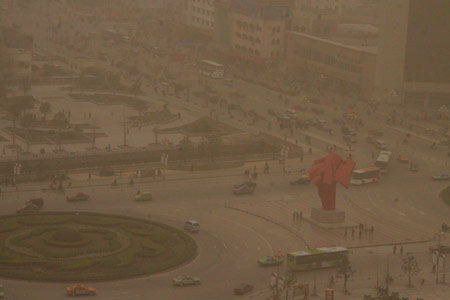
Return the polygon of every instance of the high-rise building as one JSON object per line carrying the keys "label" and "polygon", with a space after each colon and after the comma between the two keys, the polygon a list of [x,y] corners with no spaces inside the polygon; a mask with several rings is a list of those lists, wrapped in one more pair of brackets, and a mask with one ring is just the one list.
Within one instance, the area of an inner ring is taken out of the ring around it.
{"label": "high-rise building", "polygon": [[290,8],[285,1],[279,0],[231,0],[229,3],[229,16],[228,20],[229,32],[229,43],[233,53],[242,58],[260,62],[277,60],[284,56],[285,46],[285,37],[286,27],[290,17]]}
{"label": "high-rise building", "polygon": [[376,96],[385,99],[397,102],[435,104],[448,103],[450,95],[450,1],[446,0],[381,0],[380,7],[380,38],[378,46],[376,79],[375,86]]}

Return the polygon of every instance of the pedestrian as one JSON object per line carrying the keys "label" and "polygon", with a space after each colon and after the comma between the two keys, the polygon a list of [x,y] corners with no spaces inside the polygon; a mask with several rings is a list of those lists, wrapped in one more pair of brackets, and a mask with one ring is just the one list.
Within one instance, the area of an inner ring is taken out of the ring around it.
{"label": "pedestrian", "polygon": [[345,238],[347,238],[347,228],[345,228],[344,237]]}
{"label": "pedestrian", "polygon": [[353,239],[354,235],[354,231],[355,233],[354,228],[352,228],[351,232],[351,236]]}
{"label": "pedestrian", "polygon": [[303,161],[303,157],[304,159],[303,154],[302,152],[300,155],[300,159],[302,163]]}
{"label": "pedestrian", "polygon": [[309,150],[309,154],[312,154],[312,148],[310,146]]}
{"label": "pedestrian", "polygon": [[91,178],[91,173],[89,171],[88,176],[88,180],[92,179]]}
{"label": "pedestrian", "polygon": [[403,246],[400,246],[400,255],[404,254],[403,253]]}
{"label": "pedestrian", "polygon": [[395,255],[397,250],[397,246],[395,244],[393,247],[393,254]]}

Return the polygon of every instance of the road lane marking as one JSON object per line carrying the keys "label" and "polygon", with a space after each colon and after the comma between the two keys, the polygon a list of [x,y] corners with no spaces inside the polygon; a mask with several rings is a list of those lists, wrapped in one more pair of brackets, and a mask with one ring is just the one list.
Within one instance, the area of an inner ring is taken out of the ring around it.
{"label": "road lane marking", "polygon": [[400,211],[393,208],[391,208],[393,211],[402,216],[406,217],[406,214]]}

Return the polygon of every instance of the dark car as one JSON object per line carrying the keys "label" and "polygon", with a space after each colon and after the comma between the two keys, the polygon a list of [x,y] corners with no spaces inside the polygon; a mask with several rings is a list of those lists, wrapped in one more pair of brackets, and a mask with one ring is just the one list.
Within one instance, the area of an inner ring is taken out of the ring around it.
{"label": "dark car", "polygon": [[70,197],[71,196],[66,197],[67,201],[75,202],[80,201],[85,201],[89,200],[90,196],[81,192],[80,192],[75,195]]}
{"label": "dark car", "polygon": [[237,184],[233,186],[233,194],[237,195],[246,194],[253,194],[255,190],[256,186],[256,183],[250,181],[246,181],[239,184]]}
{"label": "dark car", "polygon": [[247,283],[243,283],[238,286],[239,287],[234,288],[234,294],[237,295],[243,295],[248,293],[252,291],[253,290],[253,286]]}
{"label": "dark car", "polygon": [[33,214],[39,212],[40,208],[37,206],[33,204],[25,204],[24,207],[16,211],[17,214]]}

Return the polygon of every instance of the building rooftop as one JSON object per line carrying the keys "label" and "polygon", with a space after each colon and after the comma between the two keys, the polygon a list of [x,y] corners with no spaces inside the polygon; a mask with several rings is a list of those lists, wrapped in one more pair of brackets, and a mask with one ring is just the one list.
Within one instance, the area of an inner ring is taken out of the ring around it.
{"label": "building rooftop", "polygon": [[366,52],[372,54],[376,54],[377,50],[378,49],[374,46],[373,46],[351,45],[346,43],[341,42],[334,39],[327,39],[307,34],[294,31],[292,31],[289,33],[296,35],[326,43],[350,49],[357,51],[361,51]]}

